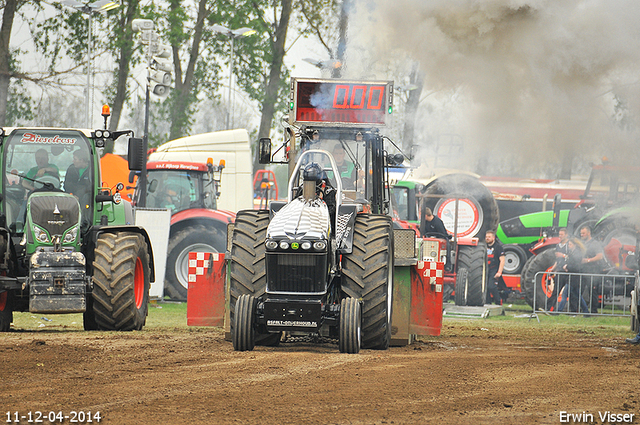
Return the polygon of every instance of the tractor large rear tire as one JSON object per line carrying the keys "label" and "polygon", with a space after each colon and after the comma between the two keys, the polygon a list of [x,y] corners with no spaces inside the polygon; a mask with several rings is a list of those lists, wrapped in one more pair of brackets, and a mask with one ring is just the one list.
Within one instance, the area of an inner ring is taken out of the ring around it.
{"label": "tractor large rear tire", "polygon": [[359,214],[356,218],[354,227],[353,250],[351,254],[343,255],[342,270],[342,291],[348,296],[362,301],[362,348],[387,349],[389,345],[391,336],[391,324],[393,281],[393,231],[391,219],[387,216],[363,214]]}
{"label": "tractor large rear tire", "polygon": [[499,222],[499,212],[497,203],[490,190],[475,177],[463,174],[450,174],[439,177],[427,187],[421,208],[429,207],[437,216],[437,206],[452,198],[458,197],[462,199],[468,199],[478,210],[478,219],[482,221],[476,230],[465,236],[473,237],[477,237],[483,240],[487,230],[493,230],[497,229]]}
{"label": "tractor large rear tire", "polygon": [[141,234],[124,232],[104,233],[99,236],[96,243],[93,281],[93,306],[97,327],[102,330],[141,330],[145,324],[148,308],[150,281],[149,256],[144,238]]}
{"label": "tractor large rear tire", "polygon": [[171,300],[180,301],[186,301],[187,297],[188,283],[188,262],[189,252],[224,253],[226,249],[226,233],[219,230],[212,226],[207,226],[199,224],[184,229],[171,236],[168,246],[168,250],[165,283],[165,293]]}
{"label": "tractor large rear tire", "polygon": [[[269,222],[269,210],[244,210],[237,213],[232,238],[231,258],[229,267],[230,277],[230,332],[233,337],[235,324],[236,304],[239,297],[243,295],[252,295],[256,300],[266,293],[266,280],[265,247],[266,233]],[[277,345],[280,339],[281,333],[272,334],[256,334],[256,344],[263,345]]]}
{"label": "tractor large rear tire", "polygon": [[[553,289],[551,289],[551,283],[549,273],[543,273],[536,275],[540,272],[547,272],[555,263],[555,249],[548,249],[530,258],[523,270],[521,281],[522,287],[525,293],[525,299],[530,306],[536,309],[544,309],[549,310],[554,307],[557,300],[557,286],[554,281]],[[534,304],[534,290],[535,292],[535,307]]]}
{"label": "tractor large rear tire", "polygon": [[[476,246],[458,246],[457,271],[458,275],[463,270],[467,270],[467,275],[466,282],[461,282],[466,289],[464,300],[456,295],[456,304],[470,306],[483,306],[486,300],[487,286],[487,252],[486,245],[482,243]],[[456,294],[458,291],[458,279],[456,279]],[[458,304],[458,302],[464,302],[464,304]]]}
{"label": "tractor large rear tire", "polygon": [[0,292],[0,332],[7,332],[10,330],[10,326],[13,320],[12,300],[13,298],[12,294],[8,291]]}
{"label": "tractor large rear tire", "polygon": [[[615,214],[597,224],[593,232],[594,238],[601,241],[605,254],[605,260],[608,265],[620,273],[624,273],[636,268],[638,263],[630,264],[624,264],[631,247],[636,247],[637,232],[635,223],[628,217],[619,214]],[[620,257],[624,254],[624,258]]]}

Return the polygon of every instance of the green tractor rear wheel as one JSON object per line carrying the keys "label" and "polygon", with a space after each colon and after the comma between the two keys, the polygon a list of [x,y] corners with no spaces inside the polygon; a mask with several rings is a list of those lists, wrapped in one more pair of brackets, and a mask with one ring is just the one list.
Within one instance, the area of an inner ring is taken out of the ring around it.
{"label": "green tractor rear wheel", "polygon": [[135,233],[119,232],[117,233],[104,233],[99,236],[96,245],[95,253],[93,283],[93,307],[97,328],[104,330],[141,330],[145,323],[148,310],[149,290],[150,286],[149,275],[149,257],[145,241],[142,235]]}

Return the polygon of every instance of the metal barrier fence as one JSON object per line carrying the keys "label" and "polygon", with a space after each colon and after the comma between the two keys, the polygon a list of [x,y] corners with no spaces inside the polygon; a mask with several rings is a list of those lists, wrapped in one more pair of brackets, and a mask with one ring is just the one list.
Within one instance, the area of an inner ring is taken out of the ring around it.
{"label": "metal barrier fence", "polygon": [[622,316],[629,316],[631,312],[631,292],[635,287],[636,276],[632,275],[604,274],[592,274],[542,271],[535,274],[533,297],[533,306],[534,312],[539,311],[551,312],[561,314],[572,314]]}

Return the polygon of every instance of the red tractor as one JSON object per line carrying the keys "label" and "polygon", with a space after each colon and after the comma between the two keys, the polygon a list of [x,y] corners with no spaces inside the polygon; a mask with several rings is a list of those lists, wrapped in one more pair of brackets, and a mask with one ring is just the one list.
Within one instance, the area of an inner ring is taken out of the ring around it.
{"label": "red tractor", "polygon": [[177,161],[152,161],[147,163],[147,187],[146,208],[170,208],[172,213],[165,281],[165,294],[175,300],[186,300],[188,284],[188,252],[225,252],[227,240],[227,224],[234,222],[236,213],[217,209],[217,200],[220,194],[219,189],[220,176],[224,167],[224,161],[215,166],[210,158],[207,163],[181,162]]}

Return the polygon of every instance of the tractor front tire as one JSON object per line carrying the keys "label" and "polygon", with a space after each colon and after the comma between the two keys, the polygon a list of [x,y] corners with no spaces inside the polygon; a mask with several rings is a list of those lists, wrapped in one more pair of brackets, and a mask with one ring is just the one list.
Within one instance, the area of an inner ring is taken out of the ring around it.
{"label": "tractor front tire", "polygon": [[188,283],[188,262],[189,252],[225,253],[226,247],[226,232],[223,232],[212,226],[207,226],[200,224],[188,227],[175,233],[169,240],[166,270],[165,285],[166,294],[171,300],[180,301],[186,301],[187,297]]}
{"label": "tractor front tire", "polygon": [[83,326],[85,331],[99,330],[95,317],[95,312],[93,306],[93,296],[88,294],[86,301],[86,309],[83,315]]}
{"label": "tractor front tire", "polygon": [[12,303],[13,295],[8,291],[0,292],[0,332],[7,332],[10,330],[10,326],[13,320],[13,313],[12,309],[13,307]]}
{"label": "tractor front tire", "polygon": [[510,275],[516,275],[521,273],[524,265],[527,260],[527,255],[524,249],[520,246],[516,244],[510,244],[504,246],[505,261],[503,273]]}
{"label": "tractor front tire", "polygon": [[362,348],[388,349],[391,337],[392,293],[393,289],[393,231],[391,219],[386,216],[378,215],[358,214],[355,221],[352,253],[343,255],[342,270],[342,291],[349,297],[362,301],[362,333],[361,342]]}
{"label": "tractor front tire", "polygon": [[102,330],[141,330],[145,323],[148,310],[149,293],[150,283],[149,256],[143,236],[136,233],[119,232],[115,233],[103,233],[97,238],[95,253],[93,283],[93,307],[97,327]]}
{"label": "tractor front tire", "polygon": [[[458,246],[457,271],[458,275],[465,268],[467,272],[466,279],[461,282],[466,287],[464,300],[465,304],[458,304],[460,299],[456,296],[456,304],[470,306],[483,306],[486,300],[487,286],[487,251],[486,246],[482,243],[475,246]],[[456,277],[456,294],[458,291],[458,280]]]}
{"label": "tractor front tire", "polygon": [[348,297],[341,300],[339,339],[339,350],[341,353],[356,354],[359,352],[361,343],[361,306],[358,300]]}
{"label": "tractor front tire", "polygon": [[[266,280],[265,247],[266,233],[269,222],[269,210],[244,210],[237,213],[232,238],[231,258],[229,267],[230,279],[229,301],[230,313],[230,332],[233,338],[235,324],[236,304],[238,299],[243,295],[252,295],[256,300],[266,293]],[[255,340],[258,345],[274,346],[278,344],[282,333],[274,333],[256,334]]]}
{"label": "tractor front tire", "polygon": [[459,267],[456,274],[455,287],[455,306],[466,306],[467,304],[468,278],[468,270],[465,268],[461,268]]}
{"label": "tractor front tire", "polygon": [[557,298],[557,286],[554,281],[553,290],[551,284],[551,277],[549,273],[551,268],[555,263],[555,249],[547,249],[541,253],[531,257],[523,269],[522,280],[522,285],[525,292],[525,298],[528,304],[536,309],[541,309],[549,310],[555,306],[555,302]]}
{"label": "tractor front tire", "polygon": [[250,351],[254,349],[255,343],[255,326],[254,326],[256,310],[256,299],[252,296],[243,293],[237,300],[235,307],[235,313],[234,317],[235,321],[232,335],[233,347],[235,351]]}

